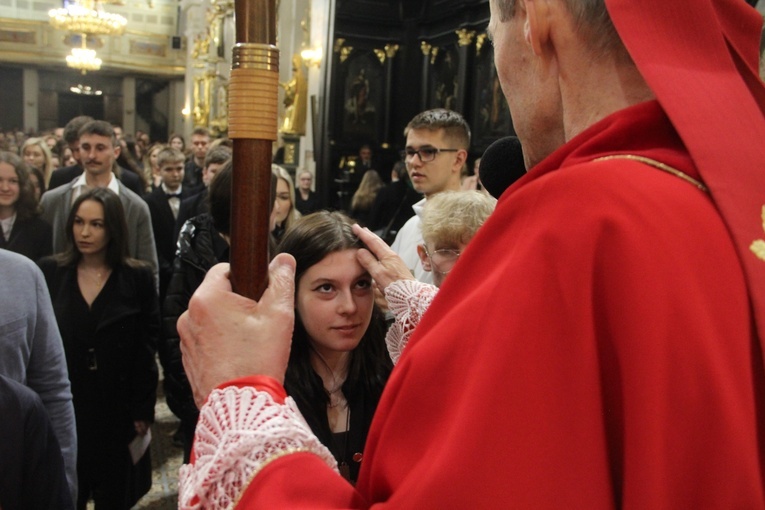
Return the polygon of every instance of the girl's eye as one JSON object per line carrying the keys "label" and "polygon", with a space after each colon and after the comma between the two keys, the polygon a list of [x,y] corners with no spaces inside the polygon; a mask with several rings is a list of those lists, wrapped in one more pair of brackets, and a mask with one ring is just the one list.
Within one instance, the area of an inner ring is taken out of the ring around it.
{"label": "girl's eye", "polygon": [[315,289],[316,291],[321,292],[327,293],[332,291],[333,289],[332,285],[328,283],[326,283],[319,286]]}
{"label": "girl's eye", "polygon": [[372,284],[371,279],[362,279],[364,280],[359,280],[356,284],[357,288],[364,289],[366,289],[371,288]]}

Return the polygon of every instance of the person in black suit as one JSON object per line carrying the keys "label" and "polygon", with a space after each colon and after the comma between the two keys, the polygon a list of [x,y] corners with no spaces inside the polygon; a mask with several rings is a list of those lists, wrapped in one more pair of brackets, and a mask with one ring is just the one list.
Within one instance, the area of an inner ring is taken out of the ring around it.
{"label": "person in black suit", "polygon": [[404,162],[399,160],[394,166],[391,172],[391,182],[379,190],[376,196],[370,213],[368,227],[382,237],[390,244],[398,231],[414,213],[412,206],[423,198],[412,186]]}
{"label": "person in black suit", "polygon": [[210,212],[207,201],[208,193],[208,189],[213,178],[231,158],[231,148],[224,146],[218,146],[209,150],[205,157],[204,166],[202,173],[203,189],[195,194],[189,193],[189,198],[182,200],[176,221],[174,235],[174,239],[177,239],[181,229],[187,220],[204,213]]}
{"label": "person in black suit", "polygon": [[210,131],[203,127],[196,127],[192,133],[191,138],[191,155],[185,166],[185,170],[184,183],[187,188],[195,188],[200,191],[203,187],[202,176],[205,160],[211,140]]}
{"label": "person in black suit", "polygon": [[297,187],[295,195],[296,201],[295,206],[302,215],[307,215],[321,209],[321,204],[318,196],[316,192],[312,191],[312,186],[313,174],[308,170],[303,170],[297,173]]}
{"label": "person in black suit", "polygon": [[27,387],[7,377],[0,375],[0,414],[3,418],[0,422],[0,460],[0,508],[7,510],[73,510],[73,501],[68,488],[60,446],[57,440],[49,417],[39,395]]}
{"label": "person in black suit", "polygon": [[170,147],[165,147],[157,154],[157,162],[160,170],[161,184],[150,193],[143,197],[149,207],[159,266],[159,277],[160,303],[164,301],[165,294],[172,272],[172,266],[175,255],[176,246],[175,227],[181,201],[188,196],[183,185],[185,157],[181,151]]}
{"label": "person in black suit", "polygon": [[0,224],[2,228],[0,234],[0,247],[23,255],[35,261],[52,253],[52,228],[47,222],[40,218],[41,209],[35,195],[34,188],[30,178],[29,168],[17,155],[3,150],[0,154]]}
{"label": "person in black suit", "polygon": [[[80,157],[80,129],[86,125],[94,119],[88,116],[78,116],[71,120],[67,124],[64,129],[64,139],[72,151],[73,157],[77,160],[77,164],[57,169],[53,171],[47,189],[50,190],[69,183],[83,173],[83,169]],[[129,189],[140,196],[145,192],[141,183],[141,179],[136,173],[121,167],[115,164],[114,172],[115,176]]]}
{"label": "person in black suit", "polygon": [[63,133],[63,138],[72,153],[73,158],[77,161],[75,164],[56,169],[52,173],[47,188],[52,189],[70,182],[83,172],[80,161],[79,144],[79,132],[82,127],[94,119],[92,117],[83,115],[73,118],[65,125]]}

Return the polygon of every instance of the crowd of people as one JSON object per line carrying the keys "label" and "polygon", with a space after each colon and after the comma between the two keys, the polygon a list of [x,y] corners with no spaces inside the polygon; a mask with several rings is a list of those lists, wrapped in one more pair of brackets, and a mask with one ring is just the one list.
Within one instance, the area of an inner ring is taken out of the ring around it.
{"label": "crowd of people", "polygon": [[[66,374],[65,404],[73,417],[51,410],[49,427],[42,419],[40,430],[53,430],[55,443],[34,453],[47,455],[59,448],[64,469],[52,478],[50,501],[57,501],[63,487],[74,508],[83,509],[91,499],[97,508],[131,508],[151,485],[150,441],[158,381],[157,356],[163,372],[164,395],[171,410],[181,421],[173,440],[183,448],[184,462],[190,462],[199,413],[192,387],[185,373],[177,320],[188,308],[191,297],[213,266],[229,260],[232,166],[230,140],[212,138],[205,128],[194,129],[189,149],[180,135],[171,135],[169,143],[153,142],[139,132],[128,145],[119,126],[81,115],[53,134],[25,139],[17,151],[0,150],[0,248],[22,255],[37,265],[51,307],[47,319],[61,336],[49,341],[61,348],[56,374]],[[352,225],[383,225],[389,243],[411,215],[422,191],[413,186],[408,169],[416,166],[402,160],[391,169],[391,183],[385,186],[376,169],[366,169],[349,211],[328,211],[313,188],[313,175],[307,171],[292,173],[278,164],[272,165],[272,210],[269,229],[272,254],[288,253],[299,260],[298,320],[286,385],[306,420],[352,483],[358,478],[367,434],[384,387],[404,341],[399,341],[395,353],[386,349],[386,335],[412,327],[412,313],[402,319],[398,308],[391,310],[384,296],[385,288],[355,259],[364,239]],[[456,237],[422,243],[423,256],[440,276],[448,271],[440,260],[447,251],[458,254],[475,232],[457,228]],[[15,412],[21,417],[33,412],[26,395],[15,396]],[[2,374],[30,386],[47,406],[46,395],[12,369]],[[399,278],[409,282],[413,275],[402,262]],[[13,497],[27,499],[36,492],[27,486]],[[461,119],[458,113],[436,110],[430,113]],[[63,148],[73,159],[51,160]],[[12,507],[6,497],[0,492],[0,504]]]}
{"label": "crowd of people", "polygon": [[[763,87],[757,76],[760,26],[739,0],[703,0],[693,39],[666,29],[648,40],[642,31],[646,20],[674,27],[688,9],[652,0],[636,10],[617,2],[492,0],[490,28],[498,73],[523,150],[512,157],[487,152],[467,177],[472,130],[461,114],[441,107],[420,112],[405,126],[402,159],[389,169],[375,169],[371,146],[360,147],[357,186],[346,211],[331,210],[315,192],[312,172],[272,165],[269,286],[258,303],[232,293],[229,278],[233,170],[231,143],[197,127],[187,145],[180,134],[154,144],[144,132],[126,137],[118,125],[78,116],[57,131],[32,138],[12,132],[0,137],[0,272],[0,409],[6,436],[20,439],[0,449],[13,463],[0,463],[1,508],[64,508],[129,509],[151,486],[151,428],[161,365],[167,404],[181,422],[176,435],[184,457],[179,489],[179,508],[341,508],[522,507],[545,508],[765,507],[765,371],[763,364],[765,261],[763,152],[756,137],[765,134]],[[480,180],[499,170],[515,176],[490,195]],[[710,105],[688,114],[697,85]],[[722,136],[727,144],[708,151],[710,137]],[[702,79],[712,69],[726,80]],[[524,168],[506,168],[520,156]]]}

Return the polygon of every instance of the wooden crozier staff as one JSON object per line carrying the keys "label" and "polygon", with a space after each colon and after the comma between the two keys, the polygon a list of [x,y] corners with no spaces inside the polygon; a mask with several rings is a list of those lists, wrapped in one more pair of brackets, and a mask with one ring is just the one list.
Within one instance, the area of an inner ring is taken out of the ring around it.
{"label": "wooden crozier staff", "polygon": [[235,0],[235,16],[236,42],[233,50],[232,69],[229,86],[229,136],[233,142],[233,180],[231,220],[231,278],[234,291],[246,297],[258,300],[267,286],[269,219],[271,208],[271,164],[272,144],[277,138],[279,53],[276,45],[274,0]]}

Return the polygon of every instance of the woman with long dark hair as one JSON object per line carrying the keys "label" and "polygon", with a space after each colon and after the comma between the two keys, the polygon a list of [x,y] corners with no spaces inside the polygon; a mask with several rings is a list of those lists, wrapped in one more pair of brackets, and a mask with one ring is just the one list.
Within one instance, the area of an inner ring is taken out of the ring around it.
{"label": "woman with long dark hair", "polygon": [[384,342],[385,325],[383,316],[375,304],[371,277],[356,259],[356,251],[364,245],[352,232],[350,219],[341,213],[322,211],[301,218],[286,232],[278,249],[296,258],[296,293],[295,302],[296,318],[291,351],[285,381],[285,390],[293,397],[311,429],[335,456],[342,474],[353,483],[357,478],[369,426],[392,367]]}
{"label": "woman with long dark hair", "polygon": [[142,262],[129,257],[127,248],[128,232],[122,204],[118,196],[107,188],[95,188],[80,195],[74,203],[66,225],[67,247],[64,252],[42,260],[40,264],[47,281],[64,345],[72,388],[78,435],[78,509],[85,509],[89,498],[94,499],[96,509],[129,509],[151,487],[151,463],[148,450],[149,428],[154,419],[157,379],[157,369],[154,358],[160,323],[158,299],[151,269]]}
{"label": "woman with long dark hair", "polygon": [[40,217],[40,208],[31,178],[30,169],[19,156],[7,151],[0,151],[0,247],[26,256],[35,261],[52,253],[52,233],[51,226]]}

